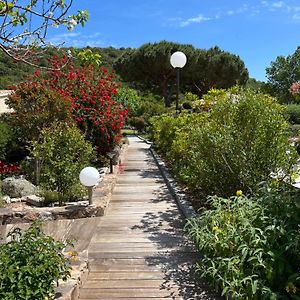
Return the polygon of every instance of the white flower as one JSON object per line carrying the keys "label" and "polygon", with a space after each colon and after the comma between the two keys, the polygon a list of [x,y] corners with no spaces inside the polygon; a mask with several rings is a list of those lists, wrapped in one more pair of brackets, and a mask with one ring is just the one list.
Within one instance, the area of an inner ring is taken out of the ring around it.
{"label": "white flower", "polygon": [[77,21],[75,19],[71,19],[69,22],[69,25],[74,27],[75,26],[77,25]]}

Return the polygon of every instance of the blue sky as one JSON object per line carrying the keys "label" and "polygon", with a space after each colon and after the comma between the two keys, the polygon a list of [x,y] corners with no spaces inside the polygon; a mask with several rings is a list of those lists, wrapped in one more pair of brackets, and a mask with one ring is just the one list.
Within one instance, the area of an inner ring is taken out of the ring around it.
{"label": "blue sky", "polygon": [[67,46],[83,47],[88,46],[105,47],[109,46],[118,47],[138,47],[145,43],[165,40],[182,43],[191,44],[197,48],[207,49],[216,45],[225,50],[240,56],[248,69],[251,77],[261,80],[265,80],[265,68],[280,55],[285,55],[293,54],[300,42],[300,0],[275,1],[237,0],[233,1],[229,0],[147,0],[112,0],[108,1],[86,0],[74,0],[73,11],[81,9],[87,9],[90,15],[90,19],[84,28],[78,26],[71,32],[61,29],[52,29],[49,35],[49,40],[54,43],[65,42]]}

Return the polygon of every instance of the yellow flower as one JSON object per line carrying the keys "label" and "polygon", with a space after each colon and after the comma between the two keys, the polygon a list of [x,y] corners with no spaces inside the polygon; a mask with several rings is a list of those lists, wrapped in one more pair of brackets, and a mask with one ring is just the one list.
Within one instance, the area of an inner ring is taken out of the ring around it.
{"label": "yellow flower", "polygon": [[78,256],[77,252],[72,251],[68,251],[66,254],[71,261],[78,261]]}
{"label": "yellow flower", "polygon": [[296,294],[297,290],[298,290],[296,286],[291,282],[288,282],[287,286],[285,288],[287,293],[292,294]]}
{"label": "yellow flower", "polygon": [[237,189],[236,194],[237,197],[242,196],[243,193],[242,190],[238,190]]}
{"label": "yellow flower", "polygon": [[212,229],[212,231],[218,231],[220,229],[216,226],[213,226]]}

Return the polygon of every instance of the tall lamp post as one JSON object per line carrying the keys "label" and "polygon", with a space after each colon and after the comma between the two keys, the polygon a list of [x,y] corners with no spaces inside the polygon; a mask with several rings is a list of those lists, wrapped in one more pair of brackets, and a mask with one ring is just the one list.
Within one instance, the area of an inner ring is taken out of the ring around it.
{"label": "tall lamp post", "polygon": [[187,61],[186,55],[184,53],[180,51],[177,51],[173,53],[170,58],[170,62],[172,66],[172,67],[176,69],[177,83],[177,87],[176,104],[176,113],[178,113],[179,92],[180,80],[180,69],[184,67]]}

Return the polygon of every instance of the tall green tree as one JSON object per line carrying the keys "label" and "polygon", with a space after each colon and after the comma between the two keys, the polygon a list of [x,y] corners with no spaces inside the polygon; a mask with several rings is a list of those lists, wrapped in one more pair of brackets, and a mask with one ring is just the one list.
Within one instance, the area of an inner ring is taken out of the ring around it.
{"label": "tall green tree", "polygon": [[[192,57],[195,50],[192,45],[183,45],[171,42],[162,41],[158,43],[148,43],[143,45],[137,49],[129,49],[117,60],[114,66],[118,74],[121,75],[122,79],[128,82],[135,82],[153,91],[158,93],[164,97],[166,106],[169,106],[171,101],[170,89],[170,85],[175,82],[175,74],[174,70],[170,64],[170,55],[176,51],[183,51],[188,57]],[[188,59],[187,68],[190,63]]]}
{"label": "tall green tree", "polygon": [[266,70],[268,81],[264,89],[272,95],[276,97],[283,103],[289,103],[295,101],[292,95],[289,91],[289,89],[293,83],[300,80],[300,45],[294,53],[285,57],[283,56],[278,56],[275,61],[271,62],[271,65]]}
{"label": "tall green tree", "polygon": [[181,51],[185,53],[187,57],[187,63],[181,72],[181,91],[191,91],[201,96],[212,88],[227,88],[237,84],[244,85],[248,79],[248,72],[242,60],[237,56],[224,51],[217,47],[212,48],[208,50],[196,49],[191,45],[180,44],[164,41],[157,43],[148,43],[143,45],[137,49],[131,49],[127,51],[116,61],[115,66],[117,73],[121,76],[123,80],[136,85],[137,83],[141,86],[159,94],[164,97],[166,106],[170,106],[172,90],[175,86],[175,77],[176,73],[170,64],[170,56],[176,51]]}

